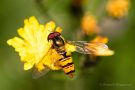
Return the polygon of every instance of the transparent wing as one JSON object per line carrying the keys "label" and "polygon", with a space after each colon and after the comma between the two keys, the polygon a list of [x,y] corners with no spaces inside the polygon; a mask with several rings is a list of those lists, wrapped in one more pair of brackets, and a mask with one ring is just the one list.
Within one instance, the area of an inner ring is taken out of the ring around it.
{"label": "transparent wing", "polygon": [[97,55],[99,53],[101,53],[108,49],[108,46],[106,44],[98,42],[94,42],[80,41],[67,41],[67,43],[71,44],[75,46],[76,46],[76,51],[80,53],[86,54],[90,54]]}
{"label": "transparent wing", "polygon": [[39,71],[35,68],[33,71],[32,75],[33,79],[36,79],[44,75],[51,70],[50,69],[50,68],[46,66],[45,67],[42,71]]}

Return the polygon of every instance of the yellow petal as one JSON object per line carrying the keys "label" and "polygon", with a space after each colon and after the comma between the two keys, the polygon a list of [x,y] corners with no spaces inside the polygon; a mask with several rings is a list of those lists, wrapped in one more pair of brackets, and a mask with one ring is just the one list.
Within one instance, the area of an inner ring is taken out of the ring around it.
{"label": "yellow petal", "polygon": [[97,38],[93,38],[95,39],[91,41],[94,42],[107,43],[108,42],[108,38],[107,37],[99,36],[95,37]]}
{"label": "yellow petal", "polygon": [[62,32],[62,28],[58,27],[56,28],[56,32],[62,33],[60,32]]}
{"label": "yellow petal", "polygon": [[34,64],[35,63],[31,63],[27,62],[28,63],[24,63],[24,70],[28,70],[32,68]]}
{"label": "yellow petal", "polygon": [[48,32],[53,32],[56,26],[54,22],[52,21],[48,22],[45,26],[45,30],[50,31]]}
{"label": "yellow petal", "polygon": [[23,49],[26,45],[26,44],[21,38],[15,37],[13,39],[9,39],[7,42],[8,44],[14,47],[17,52],[22,51],[20,50],[24,50]]}

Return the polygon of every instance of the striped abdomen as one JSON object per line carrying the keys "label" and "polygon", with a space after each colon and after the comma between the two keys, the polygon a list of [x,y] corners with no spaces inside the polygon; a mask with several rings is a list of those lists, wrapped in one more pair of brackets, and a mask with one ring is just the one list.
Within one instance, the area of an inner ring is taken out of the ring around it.
{"label": "striped abdomen", "polygon": [[69,76],[69,77],[73,77],[73,75],[75,71],[74,66],[74,64],[72,60],[71,56],[68,56],[64,55],[64,58],[63,58],[59,60],[61,62],[59,62],[61,67],[62,67],[63,70],[65,74]]}

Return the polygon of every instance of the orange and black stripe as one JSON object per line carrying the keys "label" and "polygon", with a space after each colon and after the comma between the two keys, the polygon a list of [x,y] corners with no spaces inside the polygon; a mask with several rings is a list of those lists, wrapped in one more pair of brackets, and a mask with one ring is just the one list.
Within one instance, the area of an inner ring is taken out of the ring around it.
{"label": "orange and black stripe", "polygon": [[59,60],[60,61],[60,65],[62,68],[65,74],[69,76],[69,77],[73,77],[73,73],[75,72],[74,65],[73,61],[72,60],[71,56],[68,56],[64,55],[62,56],[64,57]]}

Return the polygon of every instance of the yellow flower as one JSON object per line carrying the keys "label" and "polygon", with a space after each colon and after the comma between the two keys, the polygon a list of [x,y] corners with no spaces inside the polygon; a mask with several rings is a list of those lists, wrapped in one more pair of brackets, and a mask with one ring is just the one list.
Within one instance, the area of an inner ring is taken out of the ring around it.
{"label": "yellow flower", "polygon": [[130,4],[130,0],[109,0],[106,7],[107,11],[109,15],[114,17],[117,18],[121,18],[127,15],[128,13],[129,8]]}
{"label": "yellow flower", "polygon": [[96,17],[92,15],[89,13],[87,13],[87,14],[83,16],[81,26],[82,26],[82,30],[83,30],[85,34],[90,35],[94,33],[98,33],[99,31],[98,23]]}
{"label": "yellow flower", "polygon": [[[39,23],[34,16],[33,16],[28,19],[25,19],[24,22],[24,27],[19,29],[18,30],[18,34],[22,37],[15,37],[11,39],[8,40],[7,43],[15,48],[16,51],[19,52],[19,56],[20,56],[22,62],[24,62],[24,70],[26,70],[31,69],[35,64],[35,66],[39,71],[44,69],[45,68],[44,65],[48,66],[50,68],[56,70],[61,68],[59,67],[55,67],[54,63],[51,62],[56,62],[56,60],[57,60],[61,57],[56,51],[52,49],[50,50],[51,45],[52,47],[52,42],[48,42],[47,39],[47,38],[50,33],[55,31],[55,27],[56,27],[55,23],[51,21],[52,22],[47,23],[45,26],[40,24]],[[52,52],[56,54],[53,56],[50,55]],[[57,28],[58,31],[61,32],[61,29],[59,28]],[[48,59],[50,58],[55,58],[53,59]],[[54,61],[49,61],[52,60]]]}

